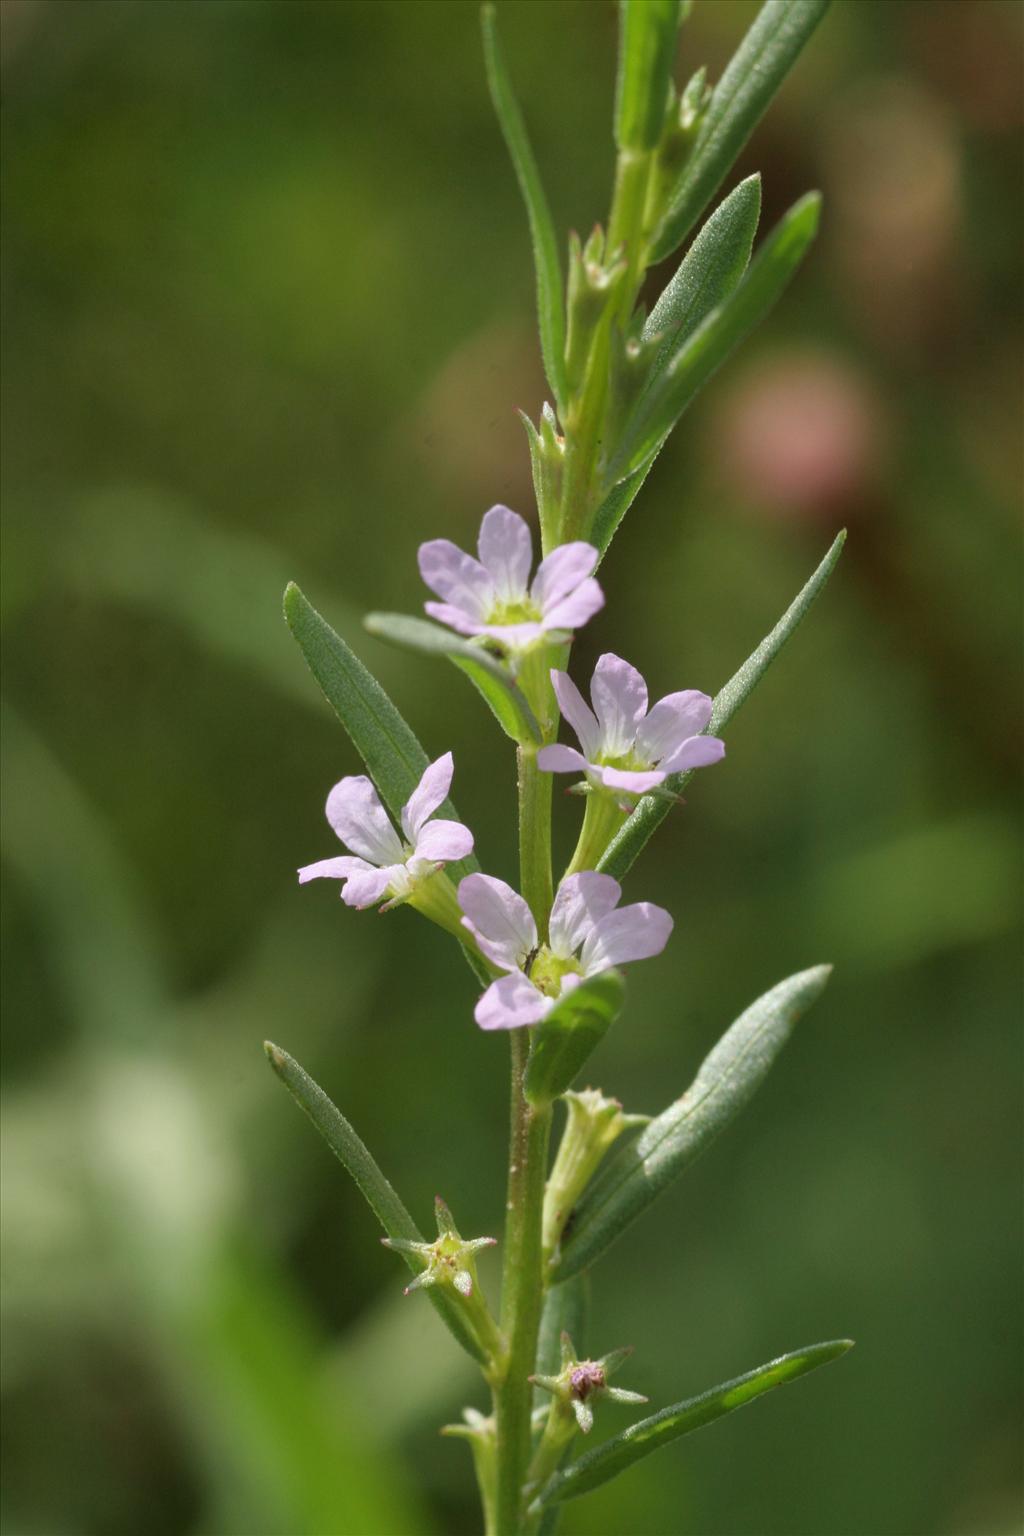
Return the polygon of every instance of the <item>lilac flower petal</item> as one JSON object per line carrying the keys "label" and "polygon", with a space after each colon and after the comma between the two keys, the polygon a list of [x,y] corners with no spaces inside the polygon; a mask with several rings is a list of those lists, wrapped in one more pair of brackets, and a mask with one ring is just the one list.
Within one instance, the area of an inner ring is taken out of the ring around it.
{"label": "lilac flower petal", "polygon": [[543,771],[550,772],[585,772],[589,766],[587,761],[579,751],[566,745],[550,745],[540,749],[537,754],[537,767]]}
{"label": "lilac flower petal", "polygon": [[509,971],[518,970],[538,941],[536,926],[528,905],[522,897],[502,880],[475,872],[464,878],[458,886],[458,900],[467,926],[476,938],[480,948],[498,966]]}
{"label": "lilac flower petal", "polygon": [[583,947],[581,962],[584,975],[589,976],[617,965],[654,956],[664,949],[673,928],[673,919],[665,909],[648,902],[641,902],[616,910],[599,920]]}
{"label": "lilac flower petal", "polygon": [[373,868],[365,860],[347,856],[340,856],[321,860],[298,869],[298,882],[303,884],[314,879],[327,878],[344,880],[356,873]]}
{"label": "lilac flower petal", "polygon": [[448,795],[454,771],[453,754],[449,751],[429,765],[425,770],[416,788],[402,809],[401,824],[408,840],[415,843],[418,834],[425,821],[438,809]]}
{"label": "lilac flower petal", "polygon": [[562,882],[555,897],[550,916],[550,947],[555,954],[566,959],[574,954],[590,935],[596,923],[613,911],[621,898],[621,886],[611,876],[592,871],[584,871],[567,877]]}
{"label": "lilac flower petal", "polygon": [[686,740],[663,766],[671,773],[710,765],[721,760],[725,754],[725,743],[717,738],[700,735]]}
{"label": "lilac flower petal", "polygon": [[405,864],[394,864],[377,869],[371,867],[350,877],[342,888],[342,899],[348,905],[360,910],[376,904],[382,900],[393,880],[405,874]]}
{"label": "lilac flower petal", "polygon": [[356,854],[378,866],[404,861],[404,853],[400,840],[387,815],[369,778],[359,775],[344,778],[331,789],[326,805],[327,820],[341,841]]}
{"label": "lilac flower petal", "polygon": [[551,668],[550,677],[561,712],[577,735],[584,754],[590,760],[597,755],[601,739],[601,732],[596,718],[567,673]]}
{"label": "lilac flower petal", "polygon": [[457,821],[436,819],[427,822],[417,837],[414,854],[415,860],[424,860],[434,863],[457,861],[467,857],[472,851],[474,843],[473,835],[469,829]]}
{"label": "lilac flower petal", "polygon": [[646,713],[648,696],[644,680],[637,670],[621,658],[611,653],[605,653],[598,660],[591,683],[591,701],[601,728],[602,755],[613,757],[622,755],[632,746],[638,726]]}
{"label": "lilac flower petal", "polygon": [[574,630],[583,626],[604,604],[604,594],[597,580],[589,577],[576,590],[545,610],[544,615],[544,628],[551,630]]}
{"label": "lilac flower petal", "polygon": [[555,606],[577,589],[595,570],[598,559],[598,550],[587,542],[575,541],[558,547],[540,563],[531,587],[531,597],[546,616],[550,607]]}
{"label": "lilac flower petal", "polygon": [[592,770],[605,786],[612,789],[623,790],[633,794],[643,794],[663,783],[668,774],[665,768],[645,771],[635,770],[622,770],[596,765]]}
{"label": "lilac flower petal", "polygon": [[546,997],[519,972],[503,977],[492,983],[476,1004],[474,1016],[479,1027],[485,1030],[511,1029],[535,1024],[552,1008],[553,1000]]}
{"label": "lilac flower petal", "polygon": [[483,565],[445,538],[422,543],[418,552],[418,562],[422,580],[440,597],[465,613],[469,618],[482,619],[493,603],[494,595],[493,583]]}
{"label": "lilac flower petal", "polygon": [[709,696],[697,690],[685,690],[667,696],[656,703],[637,729],[636,744],[639,754],[650,763],[659,763],[673,754],[683,742],[703,731],[711,716],[713,701]]}
{"label": "lilac flower petal", "polygon": [[446,603],[428,601],[424,603],[424,611],[437,621],[455,629],[458,633],[468,636],[477,636],[484,627],[478,619],[471,618],[461,609]]}
{"label": "lilac flower petal", "polygon": [[529,528],[524,519],[506,506],[498,505],[487,511],[482,521],[478,543],[479,555],[499,599],[506,602],[520,601],[526,596],[533,556],[532,540]]}

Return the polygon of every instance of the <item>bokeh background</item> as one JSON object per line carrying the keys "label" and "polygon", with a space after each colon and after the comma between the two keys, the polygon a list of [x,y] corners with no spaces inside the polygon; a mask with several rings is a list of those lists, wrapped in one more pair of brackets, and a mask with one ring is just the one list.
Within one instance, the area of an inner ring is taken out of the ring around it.
{"label": "bokeh background", "polygon": [[[501,1221],[506,1045],[472,1027],[473,983],[453,945],[411,913],[353,915],[326,884],[299,891],[293,869],[335,847],[321,812],[327,787],[359,764],[281,623],[280,591],[293,576],[375,670],[433,753],[455,748],[457,799],[489,871],[514,875],[510,747],[457,673],[362,635],[365,609],[418,610],[417,542],[442,533],[466,544],[492,501],[531,510],[526,447],[513,408],[541,405],[528,240],[516,188],[486,97],[474,4],[4,0],[6,305],[5,501],[4,1531],[27,1536],[455,1536],[478,1529],[467,1453],[435,1432],[481,1389],[421,1298],[403,1301],[401,1273],[355,1191],[264,1064],[265,1035],[291,1049],[343,1105],[422,1222],[439,1188],[471,1234]],[[699,398],[663,455],[603,571],[609,603],[577,647],[581,675],[604,647],[624,651],[661,692],[722,684],[783,610],[844,523],[850,539],[827,594],[731,729],[727,763],[699,779],[629,880],[629,894],[670,905],[678,924],[667,954],[632,975],[628,1012],[593,1064],[593,1077],[633,1108],[655,1111],[682,1089],[725,1024],[778,978],[828,959],[836,976],[749,1111],[597,1271],[592,1346],[636,1345],[629,1383],[663,1405],[814,1339],[850,1334],[859,1345],[842,1363],[672,1449],[567,1512],[564,1531],[602,1536],[1000,1536],[1021,1529],[1018,861],[1021,8],[995,0],[839,0],[735,171],[763,170],[766,224],[810,185],[825,191],[822,237],[771,321]],[[499,20],[560,228],[587,229],[607,211],[616,18],[610,3],[505,3]],[[754,7],[704,0],[682,35],[680,72],[723,65]],[[579,807],[559,802],[558,846],[569,849]]]}

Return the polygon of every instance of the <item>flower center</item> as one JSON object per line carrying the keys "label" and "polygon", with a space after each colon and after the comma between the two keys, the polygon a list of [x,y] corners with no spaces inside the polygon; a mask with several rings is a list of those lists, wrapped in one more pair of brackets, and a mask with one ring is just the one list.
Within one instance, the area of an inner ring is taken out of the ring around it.
{"label": "flower center", "polygon": [[563,978],[568,974],[582,975],[582,969],[576,958],[556,956],[547,946],[541,946],[529,968],[529,980],[548,997],[556,998],[560,995]]}
{"label": "flower center", "polygon": [[647,771],[653,766],[648,759],[641,757],[632,746],[628,751],[617,755],[601,754],[597,760],[601,765],[624,771]]}
{"label": "flower center", "polygon": [[542,613],[539,607],[527,598],[523,598],[513,602],[495,601],[486,621],[493,625],[502,626],[541,621]]}
{"label": "flower center", "polygon": [[569,1380],[572,1396],[581,1401],[586,1401],[587,1397],[596,1391],[603,1391],[606,1385],[605,1373],[600,1363],[590,1361],[581,1362],[571,1371]]}

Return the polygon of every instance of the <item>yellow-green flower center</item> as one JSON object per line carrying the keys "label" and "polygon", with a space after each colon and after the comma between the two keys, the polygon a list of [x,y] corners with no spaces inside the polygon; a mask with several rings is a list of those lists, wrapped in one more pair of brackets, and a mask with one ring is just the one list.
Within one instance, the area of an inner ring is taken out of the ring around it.
{"label": "yellow-green flower center", "polygon": [[546,946],[540,947],[529,969],[530,980],[547,996],[556,997],[560,996],[562,982],[565,976],[571,974],[582,975],[582,969],[578,961],[572,957],[566,958],[556,955]]}
{"label": "yellow-green flower center", "polygon": [[528,599],[526,598],[513,602],[495,601],[487,619],[488,624],[503,626],[541,621],[542,615],[540,607]]}

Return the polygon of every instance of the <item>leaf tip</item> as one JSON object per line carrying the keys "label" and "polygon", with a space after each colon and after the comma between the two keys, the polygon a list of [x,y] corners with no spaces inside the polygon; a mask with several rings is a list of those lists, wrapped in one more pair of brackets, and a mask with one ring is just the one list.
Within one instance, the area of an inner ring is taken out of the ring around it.
{"label": "leaf tip", "polygon": [[272,1068],[280,1075],[284,1070],[288,1061],[288,1055],[270,1040],[264,1040],[263,1049]]}
{"label": "leaf tip", "polygon": [[305,600],[300,588],[294,581],[288,581],[283,596],[283,609],[286,620],[291,624],[299,610],[300,606]]}

